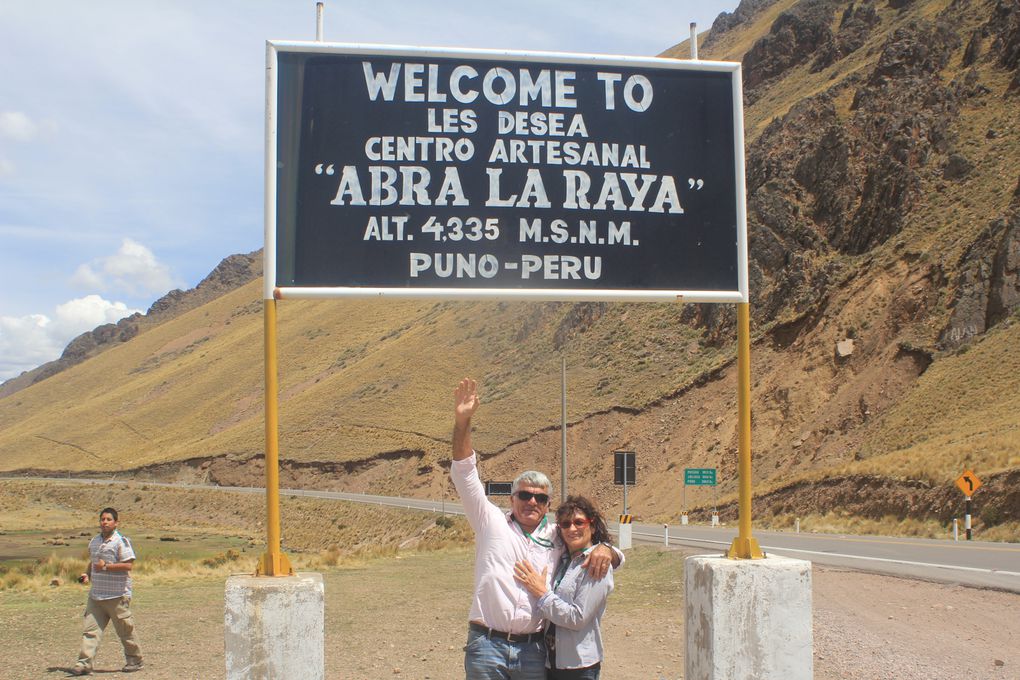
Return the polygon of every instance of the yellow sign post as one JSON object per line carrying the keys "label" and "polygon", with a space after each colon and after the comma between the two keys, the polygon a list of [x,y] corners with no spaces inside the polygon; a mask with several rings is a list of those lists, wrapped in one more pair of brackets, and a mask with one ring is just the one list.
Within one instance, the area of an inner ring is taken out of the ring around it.
{"label": "yellow sign post", "polygon": [[286,555],[281,552],[279,497],[278,441],[278,389],[276,331],[276,299],[264,299],[265,408],[265,465],[267,512],[267,551],[260,559],[255,573],[259,576],[293,576],[293,570]]}
{"label": "yellow sign post", "polygon": [[751,500],[752,494],[750,388],[750,316],[748,303],[737,303],[738,325],[738,379],[739,459],[738,463],[739,479],[739,512],[738,535],[733,541],[726,555],[732,559],[761,559],[765,557],[756,539],[752,537],[751,516]]}

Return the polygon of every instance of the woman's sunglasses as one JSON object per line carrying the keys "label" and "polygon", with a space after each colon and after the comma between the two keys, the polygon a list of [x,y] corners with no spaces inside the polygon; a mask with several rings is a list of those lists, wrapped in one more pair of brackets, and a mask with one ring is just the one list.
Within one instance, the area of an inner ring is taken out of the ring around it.
{"label": "woman's sunglasses", "polygon": [[522,490],[515,493],[522,502],[528,502],[534,498],[538,504],[543,505],[549,503],[549,495],[542,493],[534,493]]}
{"label": "woman's sunglasses", "polygon": [[581,518],[574,518],[570,520],[562,520],[557,523],[560,528],[566,530],[570,529],[572,527],[582,529],[590,524],[590,520]]}

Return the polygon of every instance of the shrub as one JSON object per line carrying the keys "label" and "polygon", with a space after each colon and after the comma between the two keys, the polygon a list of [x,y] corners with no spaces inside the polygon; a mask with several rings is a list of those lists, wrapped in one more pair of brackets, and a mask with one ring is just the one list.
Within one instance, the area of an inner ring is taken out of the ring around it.
{"label": "shrub", "polygon": [[995,526],[1003,522],[1004,520],[1002,509],[1000,505],[989,505],[982,509],[980,516],[982,523],[987,527]]}
{"label": "shrub", "polygon": [[240,553],[234,549],[228,549],[227,551],[202,560],[202,565],[212,568],[218,567],[228,563],[237,561],[240,557]]}
{"label": "shrub", "polygon": [[320,556],[324,565],[333,567],[338,566],[344,553],[338,545],[333,545],[322,552]]}

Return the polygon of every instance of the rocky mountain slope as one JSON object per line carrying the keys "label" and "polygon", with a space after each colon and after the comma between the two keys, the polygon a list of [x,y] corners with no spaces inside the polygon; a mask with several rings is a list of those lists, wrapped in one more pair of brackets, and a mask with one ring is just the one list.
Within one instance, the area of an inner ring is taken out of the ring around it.
{"label": "rocky mountain slope", "polygon": [[[743,62],[752,297],[754,453],[757,515],[777,517],[842,512],[864,517],[948,521],[963,500],[951,482],[968,466],[981,476],[982,528],[1020,538],[1020,88],[1020,1],[1011,0],[746,0],[701,36],[700,57]],[[448,457],[449,395],[458,377],[474,374],[485,389],[476,437],[486,478],[509,479],[522,467],[559,468],[559,376],[561,357],[568,363],[570,487],[618,507],[621,492],[610,483],[613,449],[638,451],[638,485],[629,496],[632,512],[651,519],[678,513],[684,467],[718,467],[720,487],[688,489],[689,506],[725,505],[735,492],[736,410],[733,308],[709,305],[287,301],[280,303],[282,483],[434,497],[450,493],[444,469]],[[0,470],[132,471],[136,474],[258,484],[262,476],[260,285],[254,280],[0,400]],[[682,42],[664,54],[685,59],[690,49]]]}

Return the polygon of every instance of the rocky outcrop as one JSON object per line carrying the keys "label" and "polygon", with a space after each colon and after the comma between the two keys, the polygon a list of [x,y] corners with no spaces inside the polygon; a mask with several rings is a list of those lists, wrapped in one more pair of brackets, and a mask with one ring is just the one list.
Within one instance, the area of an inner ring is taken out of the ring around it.
{"label": "rocky outcrop", "polygon": [[852,4],[845,9],[837,32],[833,40],[821,46],[811,68],[811,72],[816,72],[828,67],[856,51],[864,45],[872,29],[881,21],[873,2],[865,2],[859,5]]}
{"label": "rocky outcrop", "polygon": [[939,336],[939,348],[944,349],[955,349],[994,326],[1013,313],[1020,310],[1020,214],[1014,214],[1011,218],[993,221],[962,257],[958,267],[959,274],[949,322]]}
{"label": "rocky outcrop", "polygon": [[742,64],[748,100],[753,103],[757,97],[757,89],[764,84],[780,76],[795,66],[805,63],[823,48],[828,49],[835,40],[831,28],[836,8],[840,3],[836,0],[803,0],[788,11],[781,14],[772,25],[768,35],[758,41],[744,56]]}
{"label": "rocky outcrop", "polygon": [[999,64],[1003,67],[1010,70],[1020,70],[1020,0],[998,0],[992,16],[986,27],[987,31],[994,36],[992,49],[998,56]]}
{"label": "rocky outcrop", "polygon": [[262,249],[251,253],[231,255],[225,258],[193,289],[186,291],[174,289],[153,303],[147,312],[147,316],[157,318],[161,321],[172,318],[246,284],[262,275],[263,264]]}
{"label": "rocky outcrop", "polygon": [[936,154],[945,154],[951,147],[952,126],[958,116],[958,101],[952,89],[942,81],[940,74],[961,39],[945,25],[917,22],[895,31],[885,46],[878,63],[865,84],[857,91],[852,107],[855,112],[854,122],[866,168],[861,179],[860,207],[833,241],[838,248],[848,253],[862,253],[883,242],[901,230],[905,216],[914,206],[919,196],[921,173]]}
{"label": "rocky outcrop", "polygon": [[553,343],[554,349],[558,350],[566,345],[568,341],[575,337],[583,334],[597,322],[605,313],[608,305],[604,302],[585,302],[572,305],[555,330],[553,337]]}
{"label": "rocky outcrop", "polygon": [[[923,480],[904,480],[871,475],[846,475],[808,482],[797,482],[755,497],[754,510],[756,516],[824,514],[830,512],[841,512],[868,519],[897,521],[906,518],[935,520],[945,525],[963,515],[963,496],[953,483],[935,485]],[[1020,519],[1020,471],[1013,470],[989,475],[980,491],[978,516],[985,528]],[[738,506],[733,502],[717,506],[722,521],[736,521]],[[706,508],[701,508],[691,515],[700,519]]]}
{"label": "rocky outcrop", "polygon": [[1020,93],[1020,0],[998,0],[991,18],[983,30],[993,38],[991,50],[993,54],[997,55],[999,65],[1015,72],[1007,91],[1007,95],[1014,96]]}
{"label": "rocky outcrop", "polygon": [[82,361],[95,353],[96,349],[103,345],[126,342],[137,335],[139,331],[139,322],[142,316],[136,313],[115,323],[101,325],[93,330],[83,334],[71,341],[62,353],[60,359],[73,365]]}
{"label": "rocky outcrop", "polygon": [[703,47],[707,49],[723,34],[744,23],[752,20],[758,13],[774,4],[777,0],[742,0],[733,12],[722,12],[714,21],[709,35],[703,43]]}
{"label": "rocky outcrop", "polygon": [[[825,296],[825,283],[840,280],[833,271],[824,274],[798,253],[865,253],[897,233],[919,196],[922,172],[936,156],[947,157],[951,146],[951,130],[958,114],[958,100],[964,87],[942,82],[939,73],[960,41],[946,26],[917,22],[895,32],[888,41],[874,70],[865,78],[845,80],[826,93],[798,102],[785,116],[772,122],[749,149],[747,167],[749,226],[755,275],[765,284],[756,303],[766,314],[775,315],[784,307],[800,315],[806,305]],[[838,116],[834,100],[848,87],[856,88],[850,119]],[[964,177],[970,168],[963,156],[946,163],[950,177]]]}

